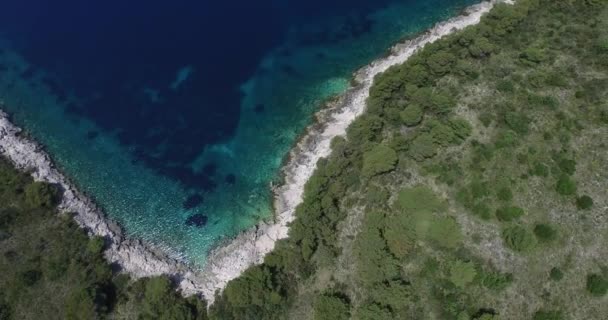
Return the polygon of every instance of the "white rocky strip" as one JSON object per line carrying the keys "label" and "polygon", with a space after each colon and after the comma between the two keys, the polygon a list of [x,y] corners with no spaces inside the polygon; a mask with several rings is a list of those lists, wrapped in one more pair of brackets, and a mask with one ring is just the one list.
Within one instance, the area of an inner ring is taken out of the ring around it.
{"label": "white rocky strip", "polygon": [[6,114],[0,111],[0,153],[12,161],[17,168],[31,172],[34,179],[55,184],[61,187],[63,195],[59,208],[63,212],[73,213],[77,223],[91,234],[106,237],[108,244],[106,255],[107,259],[135,277],[141,277],[166,274],[177,280],[184,294],[201,294],[212,304],[215,292],[224,288],[229,281],[239,276],[250,266],[261,263],[266,254],[273,250],[276,241],[288,237],[289,223],[295,219],[295,208],[301,203],[305,184],[314,172],[318,160],[331,154],[330,143],[333,138],[344,135],[349,124],[365,110],[365,103],[375,76],[385,71],[391,66],[403,63],[420,48],[453,32],[478,23],[482,15],[488,12],[499,0],[491,0],[469,7],[459,16],[438,24],[419,37],[394,46],[388,56],[375,61],[355,73],[355,85],[335,103],[317,113],[317,122],[309,127],[306,133],[291,151],[287,163],[283,168],[284,184],[274,189],[275,220],[270,222],[264,222],[217,247],[211,252],[203,270],[194,270],[175,260],[171,259],[160,250],[123,236],[118,226],[105,218],[103,213],[85,196],[77,191],[68,180],[54,167],[50,158],[41,147],[23,135],[20,128],[13,125]]}

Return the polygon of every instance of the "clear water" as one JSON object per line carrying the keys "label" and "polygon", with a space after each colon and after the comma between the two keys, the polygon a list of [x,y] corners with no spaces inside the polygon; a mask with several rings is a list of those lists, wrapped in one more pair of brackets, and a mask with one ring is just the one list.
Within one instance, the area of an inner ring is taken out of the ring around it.
{"label": "clear water", "polygon": [[412,36],[455,14],[475,0],[377,1],[270,1],[260,2],[242,1],[222,2],[186,0],[174,1],[83,1],[10,0],[0,14],[0,97],[14,121],[45,146],[58,165],[77,186],[91,197],[132,236],[148,241],[195,264],[203,265],[210,249],[225,237],[230,237],[272,215],[270,182],[280,180],[279,169],[285,155],[325,100],[347,90],[353,71],[385,53],[388,47],[402,38]]}

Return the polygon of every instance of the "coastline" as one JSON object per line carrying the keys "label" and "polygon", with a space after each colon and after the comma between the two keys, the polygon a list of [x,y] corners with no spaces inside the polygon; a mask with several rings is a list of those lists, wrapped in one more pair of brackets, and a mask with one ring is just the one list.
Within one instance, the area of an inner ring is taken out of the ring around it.
{"label": "coastline", "polygon": [[167,274],[176,280],[184,295],[201,294],[211,305],[216,290],[222,290],[229,281],[237,277],[250,266],[263,262],[264,256],[273,249],[276,241],[288,237],[289,223],[295,219],[295,209],[302,199],[305,184],[315,170],[317,161],[331,153],[330,142],[334,137],[344,135],[351,122],[365,110],[365,102],[375,76],[390,67],[404,62],[420,48],[453,32],[474,24],[498,2],[511,2],[504,0],[490,0],[468,7],[463,14],[439,23],[421,35],[393,46],[388,55],[378,59],[354,73],[354,81],[349,90],[316,113],[315,120],[292,148],[281,170],[283,184],[274,189],[274,221],[263,222],[232,239],[226,241],[210,252],[206,265],[202,270],[196,270],[141,241],[129,239],[122,234],[119,226],[106,218],[102,211],[84,195],[77,191],[69,181],[55,167],[43,148],[23,135],[22,130],[11,123],[8,116],[0,110],[0,153],[9,159],[19,169],[30,172],[35,179],[59,185],[64,193],[59,208],[63,212],[75,213],[74,220],[90,234],[105,237],[108,245],[105,255],[109,262],[117,264],[126,272],[137,278],[162,274]]}

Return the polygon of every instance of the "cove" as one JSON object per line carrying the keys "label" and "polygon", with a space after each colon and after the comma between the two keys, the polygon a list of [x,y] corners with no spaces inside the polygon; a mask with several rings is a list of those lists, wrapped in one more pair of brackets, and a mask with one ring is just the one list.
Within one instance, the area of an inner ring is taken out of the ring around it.
{"label": "cove", "polygon": [[224,239],[233,236],[272,215],[270,183],[280,183],[279,169],[286,154],[325,100],[343,92],[348,88],[352,72],[384,53],[386,49],[401,38],[413,36],[475,1],[454,0],[408,1],[336,1],[329,4],[318,1],[270,1],[261,3],[180,1],[170,4],[161,1],[95,2],[84,4],[72,0],[49,4],[43,1],[26,0],[8,4],[10,10],[0,13],[2,36],[0,58],[0,96],[14,121],[44,146],[67,176],[102,207],[109,217],[119,222],[129,236],[145,240],[188,262],[203,266],[208,251]]}

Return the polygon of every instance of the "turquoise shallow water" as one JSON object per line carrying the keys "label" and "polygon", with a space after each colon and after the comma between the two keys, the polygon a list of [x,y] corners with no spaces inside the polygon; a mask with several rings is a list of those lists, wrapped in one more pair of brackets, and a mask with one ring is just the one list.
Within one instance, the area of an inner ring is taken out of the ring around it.
{"label": "turquoise shallow water", "polygon": [[[146,149],[146,161],[142,161],[138,144],[125,142],[124,131],[106,126],[93,115],[70,111],[75,102],[87,100],[99,93],[58,80],[66,94],[57,94],[57,88],[44,80],[58,72],[20,57],[20,46],[9,39],[2,46],[0,54],[0,96],[15,123],[25,128],[37,140],[43,144],[59,166],[81,190],[90,195],[112,219],[118,220],[130,236],[141,238],[193,263],[203,265],[210,249],[225,237],[230,237],[272,215],[270,183],[280,181],[279,169],[285,155],[325,100],[343,92],[348,88],[352,72],[385,53],[388,47],[403,38],[412,36],[453,15],[465,6],[477,2],[469,0],[431,0],[427,1],[394,1],[373,10],[353,22],[341,15],[327,16],[311,21],[306,20],[290,26],[279,44],[268,48],[244,82],[234,89],[239,99],[238,119],[234,130],[211,143],[196,146],[187,134],[183,135],[184,145],[180,144],[180,137],[164,140]],[[151,165],[156,156],[165,168],[188,168],[188,172],[208,176],[214,188],[201,188]],[[162,109],[154,102],[156,93],[158,99],[170,99],[171,89],[145,88],[136,88],[144,93],[142,99],[150,99],[148,108],[160,118],[174,116],[177,111],[169,107]],[[130,115],[129,121],[150,136],[163,135],[167,127],[145,127],[146,109],[140,109],[141,117]],[[205,112],[200,112],[198,120],[185,115],[169,126],[191,128],[210,125]],[[192,158],[172,160],[165,154],[175,146],[194,149]],[[205,215],[206,225],[199,227],[184,224],[194,214]],[[173,87],[187,86],[190,78],[206,72],[193,66],[191,74],[182,73],[184,81]],[[191,208],[183,205],[195,193],[205,200]],[[362,32],[348,32],[349,36],[343,36],[344,30],[352,30],[357,23],[365,25]],[[187,60],[172,71],[175,75],[189,65]],[[122,120],[124,109],[113,115],[117,122]],[[317,36],[315,40],[307,41],[311,34]],[[110,109],[111,100],[105,100]],[[323,42],[317,39],[323,34]],[[167,79],[167,84],[176,83]]]}

